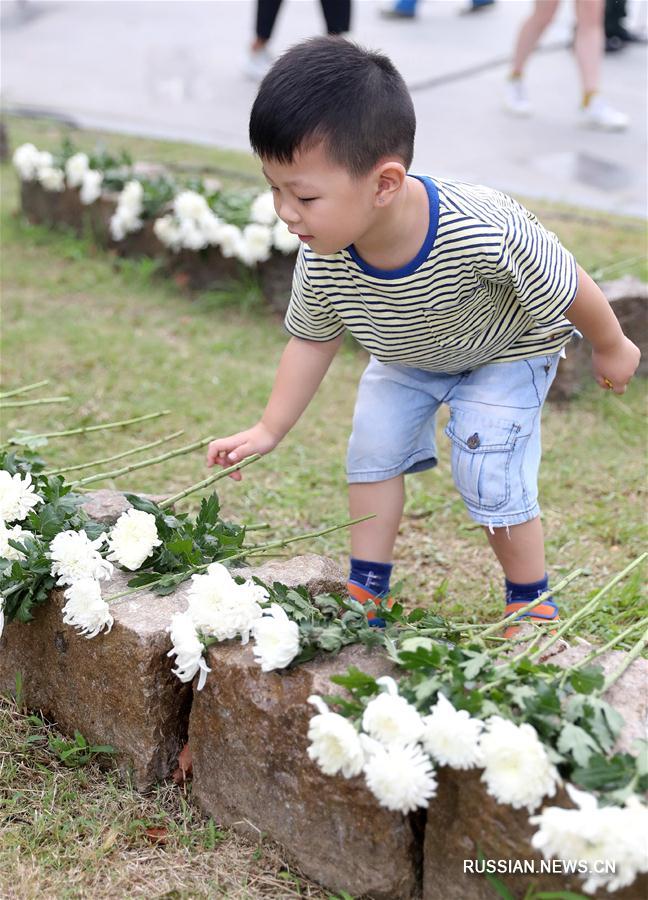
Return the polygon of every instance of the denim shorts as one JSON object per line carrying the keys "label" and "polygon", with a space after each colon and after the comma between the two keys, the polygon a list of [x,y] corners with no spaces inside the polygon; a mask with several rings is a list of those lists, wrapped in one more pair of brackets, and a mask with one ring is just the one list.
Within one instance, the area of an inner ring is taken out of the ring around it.
{"label": "denim shorts", "polygon": [[454,482],[473,520],[489,527],[504,527],[528,521],[539,514],[537,479],[541,454],[540,418],[543,404],[556,372],[560,353],[517,361],[488,364],[464,373],[449,375],[406,366],[383,364],[372,357],[360,381],[347,457],[348,483],[363,483],[383,481],[404,473],[419,472],[437,465],[435,430],[436,411],[443,402],[450,407],[450,418],[445,433],[451,441],[451,465]]}

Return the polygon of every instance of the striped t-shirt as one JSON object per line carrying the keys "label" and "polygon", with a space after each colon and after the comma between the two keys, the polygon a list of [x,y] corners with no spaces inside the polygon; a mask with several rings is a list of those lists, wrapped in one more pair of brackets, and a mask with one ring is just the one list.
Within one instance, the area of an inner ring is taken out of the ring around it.
{"label": "striped t-shirt", "polygon": [[332,255],[320,256],[305,246],[301,248],[295,268],[291,298],[284,322],[289,334],[318,342],[333,339],[347,327],[360,344],[380,361],[449,373],[461,372],[487,363],[509,361],[557,352],[568,342],[574,328],[564,315],[577,291],[577,269],[572,255],[563,248],[555,235],[545,230],[534,216],[509,196],[483,186],[421,177],[429,198],[429,230],[421,250],[411,262],[397,270],[379,270],[361,259],[352,245]]}

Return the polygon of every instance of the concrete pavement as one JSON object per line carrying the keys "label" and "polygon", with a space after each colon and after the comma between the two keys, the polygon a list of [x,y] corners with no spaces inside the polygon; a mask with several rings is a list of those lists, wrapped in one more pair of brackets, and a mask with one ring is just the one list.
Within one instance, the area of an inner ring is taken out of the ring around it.
{"label": "concrete pavement", "polygon": [[[378,16],[379,2],[354,0],[352,37],[367,46],[386,51],[401,70],[412,91],[419,121],[414,171],[484,183],[511,192],[641,216],[647,213],[646,148],[647,47],[633,44],[603,60],[603,90],[608,99],[632,117],[628,132],[607,135],[582,129],[577,122],[579,87],[573,55],[566,47],[573,27],[573,4],[566,0],[528,69],[528,84],[536,112],[529,120],[512,119],[502,111],[502,88],[516,31],[531,5],[527,0],[499,0],[494,7],[472,15],[459,15],[468,0],[423,0],[417,21],[387,21]],[[247,150],[247,118],[256,87],[241,74],[254,16],[253,0],[189,0],[38,2],[2,2],[2,101],[5,109],[35,110],[69,118],[79,125]],[[275,52],[324,29],[321,12],[315,0],[284,0],[271,46]],[[644,0],[630,0],[631,17],[641,26],[648,8]]]}

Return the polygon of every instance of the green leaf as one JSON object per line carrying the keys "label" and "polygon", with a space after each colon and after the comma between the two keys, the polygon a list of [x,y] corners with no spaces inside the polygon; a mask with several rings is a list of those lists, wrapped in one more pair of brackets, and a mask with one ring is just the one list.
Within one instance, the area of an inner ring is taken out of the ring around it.
{"label": "green leaf", "polygon": [[330,677],[331,682],[346,688],[355,696],[360,697],[370,696],[379,692],[379,687],[375,679],[371,676],[363,672],[356,667],[352,666],[348,668],[346,675],[334,675]]}
{"label": "green leaf", "polygon": [[592,755],[601,749],[595,740],[582,728],[570,722],[563,724],[557,744],[559,752],[571,755],[579,766],[587,766]]}
{"label": "green leaf", "polygon": [[572,773],[572,781],[577,785],[593,791],[611,791],[623,788],[631,781],[635,774],[636,766],[634,758],[627,754],[617,754],[609,759],[598,753],[590,758],[586,767],[576,767]]}
{"label": "green leaf", "polygon": [[594,691],[600,689],[604,683],[604,675],[600,666],[592,666],[573,671],[569,677],[570,684],[576,692],[583,694],[590,694]]}
{"label": "green leaf", "polygon": [[467,681],[473,681],[485,666],[489,664],[490,660],[490,655],[485,652],[480,652],[466,651],[466,654],[471,658],[460,664],[463,669],[465,677]]}

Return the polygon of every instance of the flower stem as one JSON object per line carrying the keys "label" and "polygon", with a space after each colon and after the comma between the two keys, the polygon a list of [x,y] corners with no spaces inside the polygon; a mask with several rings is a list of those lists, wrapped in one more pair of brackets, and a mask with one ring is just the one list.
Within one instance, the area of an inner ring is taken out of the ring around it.
{"label": "flower stem", "polygon": [[561,625],[543,646],[540,651],[536,651],[536,657],[543,653],[559,639],[564,634],[572,628],[575,623],[590,613],[600,601],[605,594],[635,568],[643,562],[648,555],[648,552],[644,552],[624,569],[621,573],[617,574],[612,580],[594,595],[594,597],[578,610]]}
{"label": "flower stem", "polygon": [[[255,454],[247,458],[236,464],[221,470],[215,474],[166,499],[159,504],[159,508],[164,509],[183,499],[196,491],[208,486],[214,482],[256,461],[261,458],[261,454]],[[201,443],[201,445],[215,439],[211,437]]]}
{"label": "flower stem", "polygon": [[561,685],[564,684],[571,673],[584,667],[617,645],[632,633],[642,627],[648,626],[648,618],[644,618],[636,622],[615,636],[604,645],[595,647],[588,655],[567,669],[561,679]]}
{"label": "flower stem", "polygon": [[0,400],[1,400],[42,387],[49,384],[49,380],[44,380],[39,382],[34,383],[8,391],[0,393]]}
{"label": "flower stem", "polygon": [[[63,437],[116,428],[130,425],[170,414],[170,409],[157,412],[129,419],[102,425],[87,426],[56,432],[33,434],[28,435],[29,439],[40,438],[44,438]],[[19,444],[22,443],[14,438],[10,438],[7,444]]]}
{"label": "flower stem", "polygon": [[648,627],[640,639],[628,653],[621,664],[616,671],[611,674],[605,681],[604,685],[601,689],[600,694],[605,694],[612,686],[624,673],[634,661],[642,652],[645,646],[648,645]]}
{"label": "flower stem", "polygon": [[184,433],[183,429],[158,440],[135,448],[112,456],[94,460],[89,462],[41,472],[40,475],[50,476],[57,475],[95,466],[114,461],[149,449],[172,440]]}
{"label": "flower stem", "polygon": [[[552,589],[545,592],[536,599],[528,603],[525,607],[525,611],[531,610],[548,599],[555,593],[562,589],[584,573],[583,569],[576,569],[556,584]],[[479,636],[480,640],[515,622],[520,625],[520,611],[513,613],[501,620],[487,627]]]}
{"label": "flower stem", "polygon": [[71,399],[68,395],[61,397],[43,398],[31,400],[27,400],[5,401],[0,398],[0,409],[6,409],[42,405],[67,402]]}
{"label": "flower stem", "polygon": [[185,446],[158,456],[154,457],[117,469],[100,473],[75,481],[71,483],[73,487],[81,487],[110,478],[115,478],[133,471],[151,466],[172,458],[185,454],[201,447],[215,439],[211,436]]}

